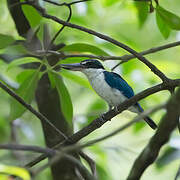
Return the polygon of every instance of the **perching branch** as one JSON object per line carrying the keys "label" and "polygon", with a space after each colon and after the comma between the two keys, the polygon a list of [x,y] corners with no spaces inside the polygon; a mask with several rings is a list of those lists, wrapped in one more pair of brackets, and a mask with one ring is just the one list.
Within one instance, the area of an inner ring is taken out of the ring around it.
{"label": "perching branch", "polygon": [[151,139],[148,144],[138,157],[134,163],[127,180],[135,180],[140,179],[140,178],[147,167],[153,163],[156,159],[162,146],[167,143],[173,130],[177,127],[179,119],[180,113],[180,87],[175,94],[175,95],[172,96],[167,105],[167,112],[165,116],[163,117],[157,130],[155,134]]}
{"label": "perching branch", "polygon": [[[61,24],[65,27],[66,26],[80,30],[98,37],[114,44],[124,49],[133,54],[133,56],[137,58],[145,64],[165,83],[160,84],[163,86],[158,88],[161,88],[163,87],[168,90],[169,90],[171,86],[170,84],[175,81],[168,79],[163,72],[162,72],[155,66],[151,63],[144,57],[140,54],[138,53],[134,50],[124,44],[113,39],[107,36],[94,31],[74,24],[69,23],[50,15],[45,12],[44,9],[43,9],[35,4],[28,3],[30,4],[34,7],[41,12],[42,16],[46,18],[51,19]],[[136,101],[142,98],[140,97],[139,97],[135,100],[131,101],[131,98],[129,102],[124,102],[128,104],[126,105],[125,103],[125,107],[124,109],[120,105],[118,108],[118,112],[114,110],[110,111],[107,113],[102,117],[95,120],[96,122],[93,127],[91,126],[92,124],[81,130],[77,133],[76,133],[66,140],[65,139],[64,143],[70,144],[78,141],[93,131],[101,126],[106,122],[119,113],[130,106]],[[85,130],[88,130],[87,127],[89,128],[89,131],[85,132]],[[172,87],[178,86],[179,85],[179,81],[178,84]],[[156,89],[155,92],[159,91],[160,90]],[[168,86],[165,88],[165,87],[168,83]],[[123,107],[123,102],[122,105]],[[92,128],[94,127],[95,129]]]}
{"label": "perching branch", "polygon": [[[58,148],[65,144],[74,144],[94,131],[99,128],[104,124],[110,120],[118,114],[125,110],[134,104],[138,101],[146,97],[155,93],[163,90],[167,90],[171,87],[175,87],[180,86],[180,79],[176,79],[178,80],[171,80],[171,81],[166,83],[162,83],[158,85],[152,87],[145,90],[131,98],[125,101],[118,106],[118,111],[114,110],[114,109],[109,111],[102,116],[104,117],[100,117],[91,122],[91,123],[77,132],[72,135],[73,136],[68,137],[65,141],[61,142],[53,147],[54,148]],[[26,165],[26,167],[31,167],[38,163],[47,157],[45,156],[47,155],[42,155],[40,156]]]}
{"label": "perching branch", "polygon": [[142,120],[142,118],[146,117],[146,116],[159,110],[163,108],[165,108],[166,104],[162,104],[160,105],[155,107],[151,109],[145,111],[139,115],[129,122],[122,126],[121,126],[112,132],[108,134],[107,134],[104,136],[90,141],[82,145],[82,147],[86,147],[102,141],[107,139],[121,132],[125,129],[126,129],[136,123]]}
{"label": "perching branch", "polygon": [[31,105],[26,103],[23,99],[10,89],[4,84],[0,81],[0,87],[5,91],[12,97],[14,98],[22,105],[28,110],[32,113],[39,119],[47,123],[58,133],[66,139],[66,136],[58,129],[44,116],[39,112],[34,109]]}
{"label": "perching branch", "polygon": [[163,90],[167,90],[171,87],[173,87],[180,86],[180,79],[176,80],[170,80],[170,81],[166,83],[162,83],[147,89],[139,93],[131,98],[127,100],[122,103],[117,107],[118,111],[115,109],[113,109],[104,114],[103,117],[100,117],[96,119],[93,121],[88,125],[71,136],[67,139],[65,141],[66,143],[70,142],[68,143],[72,144],[77,142],[95,130],[99,128],[105,123],[110,120],[118,114],[125,110],[134,104],[138,101],[146,97],[155,93]]}

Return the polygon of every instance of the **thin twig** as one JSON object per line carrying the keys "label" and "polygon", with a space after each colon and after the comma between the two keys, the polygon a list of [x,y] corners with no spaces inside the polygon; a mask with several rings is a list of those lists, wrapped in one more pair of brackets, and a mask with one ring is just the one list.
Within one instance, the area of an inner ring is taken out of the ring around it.
{"label": "thin twig", "polygon": [[85,160],[86,160],[86,161],[89,165],[91,169],[92,173],[94,176],[95,177],[97,177],[96,166],[96,165],[95,161],[82,151],[79,152],[79,153],[81,157]]}
{"label": "thin twig", "polygon": [[[64,24],[54,36],[49,44],[47,49],[46,51],[47,53],[53,44],[55,40],[58,36],[63,30],[65,28]],[[72,14],[72,10],[70,5],[67,5],[67,6],[69,10],[69,15],[66,21],[67,22],[69,22],[71,18]]]}
{"label": "thin twig", "polygon": [[63,2],[64,3],[59,3],[49,0],[42,0],[44,1],[51,4],[58,6],[71,6],[71,5],[83,2],[89,1],[91,0],[80,0],[69,3]]}
{"label": "thin twig", "polygon": [[28,145],[14,144],[0,144],[0,149],[3,149],[15,151],[30,151],[38,153],[44,153],[49,156],[55,155],[56,151],[52,149],[48,148],[44,148],[37,146]]}
{"label": "thin twig", "polygon": [[1,82],[0,83],[0,87],[5,91],[12,97],[14,98],[22,105],[32,113],[39,119],[47,123],[58,133],[66,139],[67,137],[55,126],[42,114],[34,109],[30,104],[28,104],[19,96],[13,91],[6,86],[6,85]]}
{"label": "thin twig", "polygon": [[[87,58],[98,59],[103,61],[112,60],[120,60],[122,61],[111,69],[112,70],[113,70],[121,63],[126,62],[134,58],[137,58],[134,55],[128,54],[121,56],[100,56],[89,54],[65,54],[61,52],[51,50],[45,51],[41,50],[37,50],[36,52],[37,56],[39,53],[39,56],[44,56],[45,54],[50,56],[51,55],[55,55],[59,57],[64,60],[64,59],[76,57],[83,57]],[[144,51],[138,52],[142,55],[146,55],[157,52],[168,49],[174,47],[175,47],[180,45],[180,41],[176,41],[178,42],[175,42],[167,44],[160,46],[155,47]]]}
{"label": "thin twig", "polygon": [[[171,43],[156,47],[152,48],[149,49],[138,53],[142,54],[140,55],[145,55],[153,53],[167,49],[178,46],[180,45],[180,41],[175,42]],[[122,62],[120,62],[111,69],[112,71],[119,66],[119,65],[132,59],[136,57],[133,55],[123,55],[125,56],[120,56],[120,60],[122,60]]]}
{"label": "thin twig", "polygon": [[164,82],[165,82],[169,81],[169,77],[168,79],[165,74],[161,71],[153,64],[150,62],[143,56],[137,52],[133,49],[126,45],[108,36],[95,31],[87,28],[85,27],[70,23],[56,17],[46,13],[44,9],[39,6],[35,4],[29,3],[29,5],[33,6],[36,10],[40,12],[42,16],[48,19],[50,19],[58,23],[71,28],[80,30],[81,31],[85,32],[94,36],[99,37],[99,38],[107,41],[115,45],[124,49],[135,56],[137,58],[142,62],[148,66],[154,74],[155,74]]}

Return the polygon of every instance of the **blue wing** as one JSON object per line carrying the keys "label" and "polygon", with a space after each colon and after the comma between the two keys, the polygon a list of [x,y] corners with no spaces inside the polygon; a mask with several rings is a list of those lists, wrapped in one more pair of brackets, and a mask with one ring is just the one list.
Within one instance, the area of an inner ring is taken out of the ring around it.
{"label": "blue wing", "polygon": [[105,71],[104,72],[105,81],[109,84],[108,85],[111,87],[119,90],[125,97],[130,98],[133,96],[134,96],[134,94],[133,90],[125,80],[119,75],[113,72],[109,72]]}
{"label": "blue wing", "polygon": [[[117,73],[104,71],[104,74],[105,80],[108,84],[111,87],[119,90],[125,97],[130,98],[134,96],[134,94],[133,90],[129,84],[118,74]],[[140,104],[137,102],[135,105],[139,111],[139,112],[143,112],[144,111]]]}

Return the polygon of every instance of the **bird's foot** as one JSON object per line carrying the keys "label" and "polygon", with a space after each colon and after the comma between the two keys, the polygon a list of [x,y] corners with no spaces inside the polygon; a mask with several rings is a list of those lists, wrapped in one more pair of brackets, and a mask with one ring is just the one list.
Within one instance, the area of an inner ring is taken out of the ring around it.
{"label": "bird's foot", "polygon": [[98,119],[98,126],[100,127],[107,121],[105,117],[105,113],[103,113]]}
{"label": "bird's foot", "polygon": [[119,111],[117,106],[116,106],[112,109],[117,113],[119,112]]}

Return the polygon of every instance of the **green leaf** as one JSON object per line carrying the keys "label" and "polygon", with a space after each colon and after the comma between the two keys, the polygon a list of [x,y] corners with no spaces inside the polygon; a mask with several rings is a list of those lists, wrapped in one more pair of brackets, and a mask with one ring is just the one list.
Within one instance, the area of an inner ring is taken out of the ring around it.
{"label": "green leaf", "polygon": [[73,108],[71,99],[68,91],[62,79],[59,75],[55,73],[49,72],[50,75],[51,73],[51,78],[54,78],[54,80],[56,87],[57,90],[60,98],[60,100],[62,111],[67,121],[72,128],[73,124],[72,122],[73,114]]}
{"label": "green leaf", "polygon": [[169,37],[171,30],[169,27],[163,20],[157,10],[156,13],[156,22],[159,29],[164,38],[167,39]]}
{"label": "green leaf", "polygon": [[37,70],[28,69],[24,69],[23,71],[19,73],[16,77],[18,83],[23,83],[21,82],[26,81],[24,80],[28,78],[28,77],[33,75],[36,71]]}
{"label": "green leaf", "polygon": [[180,17],[179,17],[176,15],[166,10],[160,6],[158,5],[156,8],[156,10],[161,17],[164,22],[165,23],[172,29],[176,30],[180,30]]}
{"label": "green leaf", "polygon": [[72,57],[74,58],[69,58],[62,60],[60,60],[57,64],[57,65],[59,64],[63,64],[66,63],[64,64],[74,63],[78,63],[82,61],[87,59],[87,57]]}
{"label": "green leaf", "polygon": [[15,40],[12,36],[7,35],[3,34],[0,34],[0,49],[4,48],[12,44]]}
{"label": "green leaf", "polygon": [[108,168],[107,163],[104,167],[104,163],[103,165],[101,165],[97,163],[96,164],[98,179],[101,180],[111,180],[112,178],[108,172],[107,170]]}
{"label": "green leaf", "polygon": [[13,61],[8,65],[7,70],[7,71],[11,69],[12,68],[16,67],[20,65],[30,63],[37,62],[41,63],[43,61],[38,60],[37,58],[29,57],[24,57],[26,58],[21,58]]}
{"label": "green leaf", "polygon": [[77,43],[69,45],[68,45],[61,49],[61,51],[69,52],[73,52],[77,53],[82,52],[87,52],[92,53],[96,55],[108,56],[109,54],[97,47],[96,46],[84,43]]}
{"label": "green leaf", "polygon": [[38,10],[34,10],[36,9],[28,5],[23,5],[22,7],[23,11],[31,26],[31,27],[35,27],[39,25],[40,25],[40,20],[41,22],[42,16],[36,11]]}
{"label": "green leaf", "polygon": [[143,2],[145,1],[137,2],[138,1],[134,2],[135,5],[138,12],[139,26],[141,28],[143,26],[147,19],[149,12],[149,6],[148,2]]}
{"label": "green leaf", "polygon": [[[34,97],[35,90],[37,86],[37,84],[39,77],[39,73],[37,70],[36,72],[27,77],[20,86],[15,92],[16,93],[27,103],[30,104]],[[27,109],[16,100],[12,97],[11,96],[10,109],[10,114],[9,119],[12,120],[16,119],[22,115],[26,110]]]}
{"label": "green leaf", "polygon": [[14,56],[15,56],[18,55],[16,56],[21,55],[29,53],[28,52],[24,46],[20,44],[16,45],[13,45],[9,46],[6,48],[4,53],[7,54]]}
{"label": "green leaf", "polygon": [[[1,174],[6,174],[18,176],[19,177],[23,179],[21,180],[30,180],[31,178],[29,173],[26,169],[14,166],[9,166],[1,164],[0,165],[0,174],[3,173]],[[9,179],[8,177],[7,180]],[[5,176],[4,179],[5,180]]]}
{"label": "green leaf", "polygon": [[0,179],[3,180],[9,180],[9,175],[4,174],[0,174]]}
{"label": "green leaf", "polygon": [[48,72],[48,76],[50,81],[51,87],[53,90],[56,86],[56,80],[55,82],[54,74],[50,72]]}
{"label": "green leaf", "polygon": [[142,122],[138,122],[133,125],[133,132],[136,133],[140,132],[146,125],[143,121]]}
{"label": "green leaf", "polygon": [[113,0],[102,0],[103,5],[107,6],[111,6],[116,3],[120,2],[121,1]]}
{"label": "green leaf", "polygon": [[69,71],[63,70],[61,70],[60,73],[62,76],[73,81],[74,82],[86,88],[88,88],[92,90],[92,88],[89,83],[87,79],[80,76],[76,74]]}

